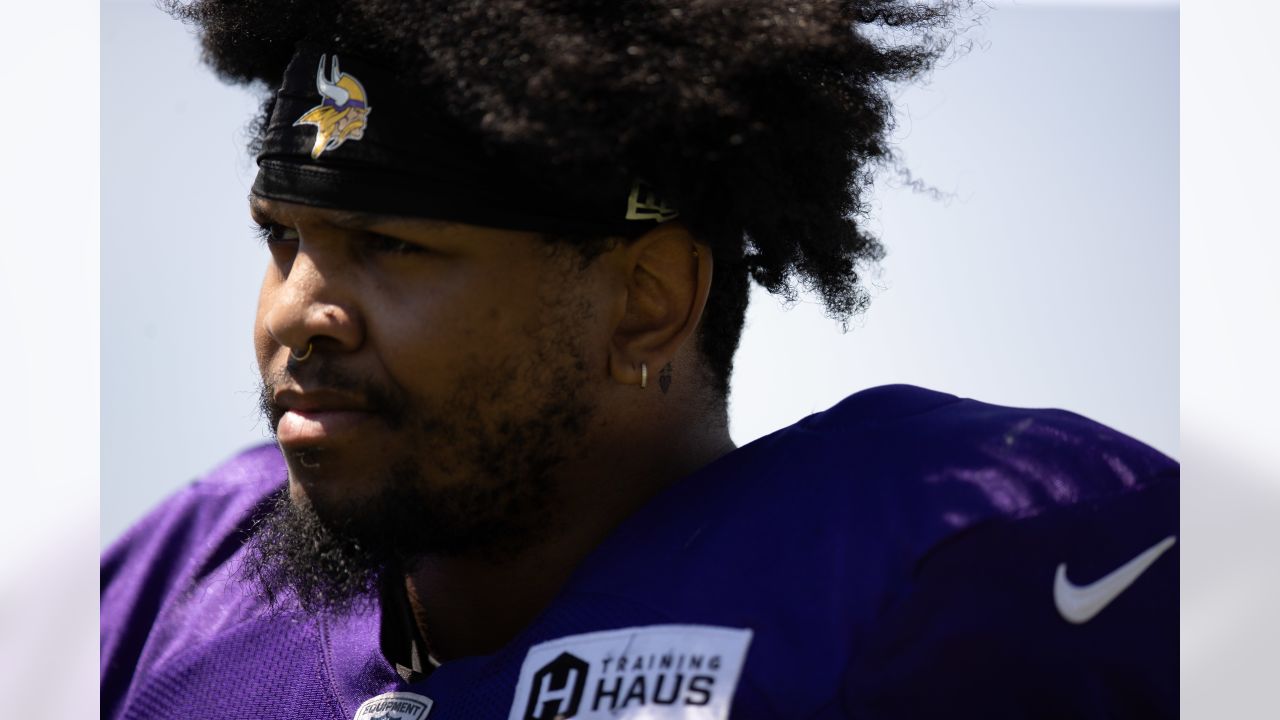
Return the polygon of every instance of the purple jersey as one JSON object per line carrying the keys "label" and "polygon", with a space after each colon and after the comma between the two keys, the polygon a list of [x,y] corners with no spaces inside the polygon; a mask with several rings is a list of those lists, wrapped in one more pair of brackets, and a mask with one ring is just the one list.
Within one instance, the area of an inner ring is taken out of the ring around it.
{"label": "purple jersey", "polygon": [[578,567],[555,601],[506,647],[495,655],[455,659],[407,681],[382,652],[383,617],[377,609],[313,616],[288,607],[270,612],[235,575],[252,519],[287,481],[283,462],[274,446],[247,451],[166,501],[106,551],[102,568],[102,714],[104,718],[388,720],[630,718],[1174,717],[1178,708],[1178,463],[1143,444],[1079,415],[1060,410],[1001,407],[903,384],[861,391],[826,411],[747,445],[669,487],[630,517]]}

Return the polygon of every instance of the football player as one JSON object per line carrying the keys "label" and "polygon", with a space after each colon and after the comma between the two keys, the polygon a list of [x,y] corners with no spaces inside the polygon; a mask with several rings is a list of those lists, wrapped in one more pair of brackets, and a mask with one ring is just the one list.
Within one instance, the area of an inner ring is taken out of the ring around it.
{"label": "football player", "polygon": [[1127,436],[1069,411],[1001,407],[907,384],[873,388],[739,449],[728,435],[727,390],[752,280],[782,295],[812,288],[835,317],[848,318],[867,304],[860,273],[883,253],[859,215],[871,170],[888,157],[889,84],[923,73],[943,49],[955,4],[887,0],[735,2],[724,0],[567,0],[259,2],[203,0],[170,8],[200,31],[207,62],[226,79],[269,88],[253,146],[259,170],[248,205],[270,255],[254,327],[264,410],[277,442],[239,455],[162,504],[105,553],[102,574],[102,708],[104,718],[311,718],[327,720],[658,718],[1162,717],[1177,714],[1177,462]]}

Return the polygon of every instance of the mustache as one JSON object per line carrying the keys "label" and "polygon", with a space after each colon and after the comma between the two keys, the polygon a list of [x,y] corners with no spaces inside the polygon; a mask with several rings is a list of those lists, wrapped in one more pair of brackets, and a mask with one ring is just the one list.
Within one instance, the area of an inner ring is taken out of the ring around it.
{"label": "mustache", "polygon": [[274,401],[278,387],[285,384],[300,387],[306,392],[325,391],[337,391],[362,397],[370,412],[382,417],[393,429],[403,426],[409,415],[410,400],[406,391],[397,385],[378,381],[366,376],[359,375],[323,358],[317,357],[303,367],[284,367],[261,377],[258,402],[260,412],[266,420],[273,437],[277,426],[286,409]]}

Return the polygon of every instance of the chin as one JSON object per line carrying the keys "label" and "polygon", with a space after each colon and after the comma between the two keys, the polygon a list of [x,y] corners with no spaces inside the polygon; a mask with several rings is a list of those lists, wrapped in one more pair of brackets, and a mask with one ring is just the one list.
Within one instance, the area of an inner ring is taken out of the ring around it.
{"label": "chin", "polygon": [[284,451],[289,474],[289,495],[294,504],[310,504],[321,516],[332,517],[335,511],[365,505],[379,495],[379,478],[385,478],[387,473],[369,458],[353,457],[347,454],[314,448]]}

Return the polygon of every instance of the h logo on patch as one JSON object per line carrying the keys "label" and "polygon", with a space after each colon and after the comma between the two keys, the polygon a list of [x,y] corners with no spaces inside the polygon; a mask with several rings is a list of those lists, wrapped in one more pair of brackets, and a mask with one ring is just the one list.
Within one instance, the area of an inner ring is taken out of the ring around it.
{"label": "h logo on patch", "polygon": [[565,651],[533,674],[533,688],[523,720],[552,720],[572,717],[577,714],[585,686],[589,667],[587,662]]}

